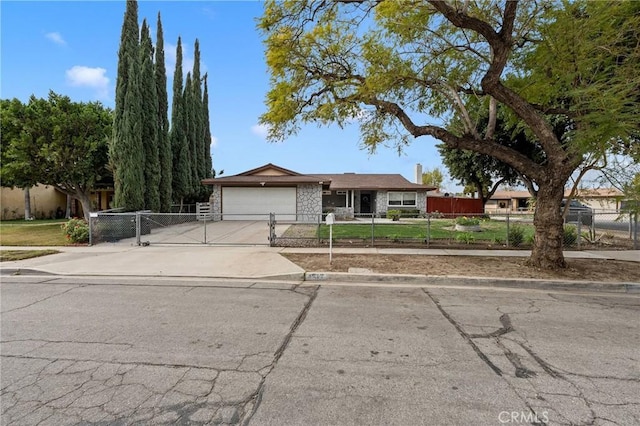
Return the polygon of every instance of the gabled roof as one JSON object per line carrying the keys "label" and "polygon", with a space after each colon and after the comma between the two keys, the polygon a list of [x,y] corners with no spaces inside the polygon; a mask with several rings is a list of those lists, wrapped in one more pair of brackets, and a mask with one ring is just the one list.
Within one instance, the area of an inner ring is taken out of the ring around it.
{"label": "gabled roof", "polygon": [[437,188],[430,186],[412,183],[399,174],[358,174],[354,173],[332,174],[303,174],[269,163],[266,165],[243,172],[236,175],[206,179],[201,182],[206,185],[241,186],[264,186],[275,185],[279,186],[312,183],[327,186],[332,190],[387,190],[410,191],[429,191]]}
{"label": "gabled roof", "polygon": [[342,174],[318,174],[314,175],[326,183],[330,181],[329,189],[334,190],[391,190],[414,191],[430,191],[436,187],[412,183],[399,174],[366,174],[344,173]]}

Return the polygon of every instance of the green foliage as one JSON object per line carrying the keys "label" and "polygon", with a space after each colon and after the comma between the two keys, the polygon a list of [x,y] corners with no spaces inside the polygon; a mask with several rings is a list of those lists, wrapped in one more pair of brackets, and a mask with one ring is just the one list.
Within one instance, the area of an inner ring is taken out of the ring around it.
{"label": "green foliage", "polygon": [[565,246],[571,246],[575,244],[577,240],[577,231],[575,226],[571,225],[565,225],[563,228],[563,242]]}
{"label": "green foliage", "polygon": [[[10,101],[11,106],[2,112],[2,121],[10,120],[13,127],[10,131],[2,134],[2,171],[3,185],[8,184],[18,185],[28,183],[30,178],[33,182],[54,186],[62,192],[81,201],[86,217],[90,211],[89,194],[99,180],[108,175],[106,167],[108,147],[107,140],[112,128],[112,113],[98,102],[86,103],[73,102],[67,97],[50,92],[48,99],[39,99],[32,95],[27,104],[23,105],[17,100]],[[27,180],[26,171],[30,176]]]}
{"label": "green foliage", "polygon": [[508,237],[509,245],[512,247],[519,247],[523,243],[525,235],[525,230],[523,226],[517,225],[512,225],[509,229]]}
{"label": "green foliage", "polygon": [[466,244],[469,244],[475,241],[475,236],[470,233],[464,232],[466,233],[461,233],[457,235],[456,236],[456,240],[460,242],[462,242]]}
{"label": "green foliage", "polygon": [[183,93],[182,54],[182,44],[181,39],[179,36],[176,51],[176,61],[173,84],[173,95],[170,137],[172,153],[172,177],[173,175],[172,188],[173,196],[175,201],[180,202],[190,194],[191,184],[191,179],[190,156],[186,128],[187,125]]}
{"label": "green foliage", "polygon": [[[545,2],[399,2],[314,2],[269,0],[258,26],[265,33],[266,55],[272,85],[266,97],[267,110],[260,121],[270,126],[269,139],[279,141],[297,132],[303,123],[350,125],[359,123],[363,145],[373,151],[379,145],[393,143],[399,151],[419,136],[432,136],[448,146],[490,156],[508,165],[538,189],[537,227],[555,227],[558,232],[539,236],[558,240],[533,245],[531,265],[553,268],[565,266],[560,243],[559,194],[574,171],[588,158],[601,158],[607,153],[640,152],[631,139],[638,134],[640,93],[639,52],[640,5],[636,2],[590,2],[583,0],[551,5]],[[496,106],[505,128],[533,143],[536,150],[524,150],[501,143],[491,135],[492,113],[486,112],[488,124],[483,126],[477,109]],[[487,179],[481,179],[480,188],[488,187]],[[556,127],[564,127],[560,137]],[[448,127],[459,122],[459,129]]]}
{"label": "green foliage", "polygon": [[[205,163],[205,178],[215,177],[212,160],[211,153],[212,136],[210,130],[209,103],[207,76],[205,73],[204,80],[203,105],[203,112],[204,116],[203,120],[204,126],[204,146],[203,144]],[[223,170],[219,173],[222,174]]]}
{"label": "green foliage", "polygon": [[169,137],[168,105],[167,82],[165,63],[163,30],[160,13],[158,13],[157,22],[155,54],[155,81],[158,107],[157,108],[158,117],[157,128],[157,143],[159,155],[160,173],[159,193],[160,197],[160,212],[169,212],[172,202],[172,152]]}
{"label": "green foliage", "polygon": [[144,147],[142,137],[143,115],[142,90],[141,85],[139,33],[137,19],[138,8],[136,0],[128,0],[122,28],[120,46],[118,57],[118,71],[116,89],[114,131],[109,150],[110,165],[113,171],[115,188],[114,205],[127,210],[142,210],[144,206]]}
{"label": "green foliage", "polygon": [[141,32],[140,60],[141,74],[141,133],[144,157],[143,162],[144,182],[143,186],[144,202],[144,209],[156,212],[160,211],[160,186],[161,172],[158,141],[158,99],[153,58],[153,47],[147,23],[144,19]]}
{"label": "green foliage", "polygon": [[68,221],[62,224],[61,227],[62,230],[67,239],[72,243],[87,243],[89,240],[89,228],[88,223],[83,219],[77,218],[73,218]]}
{"label": "green foliage", "polygon": [[391,219],[395,221],[398,221],[400,218],[402,212],[399,210],[392,210],[394,209],[386,211],[386,215],[387,219]]}
{"label": "green foliage", "polygon": [[429,185],[437,188],[441,188],[444,180],[444,176],[440,168],[437,167],[431,170],[426,170],[422,175],[422,183],[425,185]]}
{"label": "green foliage", "polygon": [[460,217],[456,217],[455,222],[457,225],[464,226],[478,226],[480,223],[480,219],[476,217],[469,217],[464,216]]}

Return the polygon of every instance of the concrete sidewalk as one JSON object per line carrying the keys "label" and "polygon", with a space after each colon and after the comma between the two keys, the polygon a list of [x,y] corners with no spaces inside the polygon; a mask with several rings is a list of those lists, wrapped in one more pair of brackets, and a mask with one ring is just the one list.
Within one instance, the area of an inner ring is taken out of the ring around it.
{"label": "concrete sidewalk", "polygon": [[[319,253],[328,254],[328,248],[276,248],[257,246],[230,246],[180,245],[164,246],[160,245],[142,246],[120,244],[116,243],[85,247],[41,247],[60,250],[60,254],[46,256],[18,261],[0,263],[0,275],[34,273],[76,276],[110,276],[253,279],[272,279],[304,281],[385,282],[401,282],[441,284],[445,282],[466,283],[481,285],[514,286],[525,281],[534,283],[538,288],[551,282],[542,280],[507,280],[489,277],[438,277],[422,275],[352,274],[315,271],[307,272],[284,257],[280,253]],[[333,255],[348,254],[393,254],[443,256],[485,256],[524,257],[529,256],[530,252],[521,250],[466,250],[420,249],[350,248],[334,248]],[[573,258],[611,259],[640,262],[640,251],[567,251],[565,257]],[[613,289],[616,283],[590,283],[590,287]],[[639,283],[619,283],[617,291],[628,291],[629,286]],[[40,247],[0,247],[1,250],[36,249]],[[564,281],[557,284],[561,288],[571,281]]]}

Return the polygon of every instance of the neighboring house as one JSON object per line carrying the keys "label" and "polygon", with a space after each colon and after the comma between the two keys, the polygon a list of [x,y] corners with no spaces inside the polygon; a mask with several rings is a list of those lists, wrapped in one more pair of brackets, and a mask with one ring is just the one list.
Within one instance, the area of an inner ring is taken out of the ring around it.
{"label": "neighboring house", "polygon": [[[573,198],[595,210],[600,210],[619,211],[624,196],[622,192],[616,189],[608,188],[600,189],[580,189]],[[485,213],[495,212],[518,211],[527,211],[532,209],[529,201],[532,197],[528,191],[496,191],[492,197],[485,205]],[[568,189],[565,193],[565,198],[571,194]]]}
{"label": "neighboring house", "polygon": [[[66,207],[66,195],[56,189],[52,186],[37,185],[29,189],[30,197],[30,202],[31,216],[37,219],[46,219],[58,217],[60,210],[65,211]],[[0,187],[0,196],[1,216],[2,220],[24,219],[25,215],[25,190],[17,188]]]}
{"label": "neighboring house", "polygon": [[223,220],[265,220],[269,213],[276,213],[276,220],[310,222],[317,222],[323,213],[334,212],[338,218],[347,219],[359,214],[374,214],[381,217],[389,210],[418,210],[424,214],[426,207],[426,192],[435,188],[430,186],[412,183],[399,174],[358,174],[354,173],[332,174],[301,174],[270,163],[260,167],[235,175],[203,180],[203,184],[212,186],[211,202],[214,215],[222,215]]}
{"label": "neighboring house", "polygon": [[[579,190],[575,198],[595,210],[616,211],[620,210],[624,195],[620,190],[613,188],[602,188],[598,189],[583,189]],[[566,196],[570,195],[568,191],[565,195]]]}
{"label": "neighboring house", "polygon": [[[67,205],[67,196],[63,193],[54,187],[49,185],[37,185],[30,188],[31,214],[35,219],[45,219],[60,218],[62,210],[62,217],[64,217]],[[1,220],[24,219],[24,211],[25,205],[24,190],[17,188],[0,187],[0,194]],[[99,183],[94,191],[91,191],[90,197],[92,209],[97,211],[109,209],[112,203],[114,192],[113,185],[108,183]],[[71,217],[83,217],[83,211],[80,202],[76,200],[72,200],[71,205]]]}
{"label": "neighboring house", "polygon": [[527,211],[531,209],[530,202],[532,195],[527,191],[516,191],[511,190],[507,191],[496,191],[490,199],[485,204],[485,213],[500,212]]}

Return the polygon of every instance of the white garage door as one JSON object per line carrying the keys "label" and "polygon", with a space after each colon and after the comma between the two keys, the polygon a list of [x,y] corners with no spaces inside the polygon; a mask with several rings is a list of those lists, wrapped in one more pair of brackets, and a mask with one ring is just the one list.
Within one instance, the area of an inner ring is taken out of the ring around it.
{"label": "white garage door", "polygon": [[268,188],[230,188],[222,188],[222,206],[223,220],[268,220],[270,213],[276,213],[276,220],[296,220],[296,187]]}

